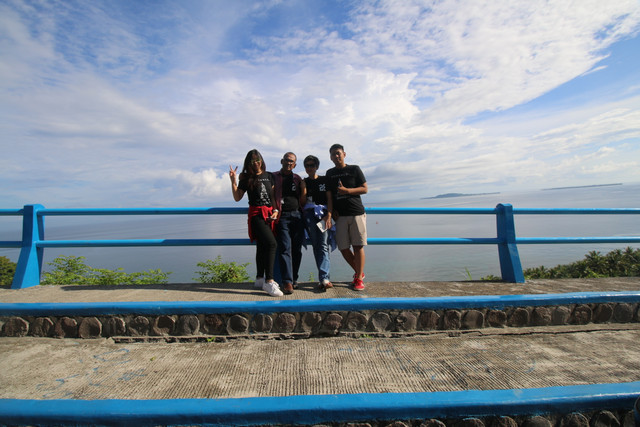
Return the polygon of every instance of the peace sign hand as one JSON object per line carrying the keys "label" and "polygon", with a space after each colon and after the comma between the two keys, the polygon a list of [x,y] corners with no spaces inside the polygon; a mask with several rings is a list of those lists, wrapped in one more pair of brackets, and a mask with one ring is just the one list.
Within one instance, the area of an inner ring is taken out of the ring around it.
{"label": "peace sign hand", "polygon": [[234,183],[236,182],[236,178],[238,166],[237,165],[234,169],[230,164],[229,169],[229,175],[232,183]]}

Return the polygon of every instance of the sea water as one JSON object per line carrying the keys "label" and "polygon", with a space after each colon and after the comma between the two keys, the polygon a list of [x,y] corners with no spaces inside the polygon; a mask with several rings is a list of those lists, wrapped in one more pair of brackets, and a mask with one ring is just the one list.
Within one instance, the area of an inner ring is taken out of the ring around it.
{"label": "sea water", "polygon": [[[368,245],[366,249],[366,275],[368,281],[415,281],[479,279],[488,275],[500,276],[497,245]],[[45,238],[49,240],[98,239],[158,239],[247,238],[247,221],[245,215],[177,215],[173,216],[114,217],[46,217]],[[252,277],[255,273],[255,246],[214,246],[210,247],[160,247],[78,248],[45,249],[44,272],[51,268],[47,263],[62,255],[84,256],[86,264],[96,268],[123,269],[128,273],[155,269],[170,273],[169,280],[173,283],[193,282],[199,268],[196,263],[221,256],[224,262],[248,263],[247,270]],[[592,187],[572,188],[409,200],[380,204],[368,203],[366,194],[362,199],[367,207],[468,207],[493,208],[499,203],[509,203],[515,208],[640,208],[640,183]],[[367,221],[369,237],[496,237],[496,215],[404,215],[368,214]],[[517,237],[577,237],[640,236],[640,215],[515,215]],[[638,248],[639,244],[519,244],[518,248],[523,268],[541,266],[551,267],[581,259],[590,251],[606,252],[628,246]],[[21,240],[21,219],[17,217],[0,217],[0,240]],[[353,274],[337,250],[331,254],[331,277],[335,282],[349,280]],[[316,281],[318,277],[311,247],[304,249],[299,281]],[[0,249],[0,255],[17,262],[19,249]],[[231,202],[227,206],[242,206]]]}

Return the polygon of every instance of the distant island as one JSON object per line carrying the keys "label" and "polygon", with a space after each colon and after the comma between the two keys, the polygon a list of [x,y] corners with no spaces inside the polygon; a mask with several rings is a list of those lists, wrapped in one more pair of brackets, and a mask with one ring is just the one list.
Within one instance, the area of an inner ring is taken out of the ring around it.
{"label": "distant island", "polygon": [[490,193],[476,193],[472,194],[458,193],[448,193],[437,195],[437,196],[421,198],[424,200],[425,199],[436,199],[447,198],[464,197],[473,196],[488,195],[501,194],[498,192],[494,192]]}
{"label": "distant island", "polygon": [[621,183],[613,183],[611,184],[603,184],[589,185],[577,186],[559,187],[542,189],[542,191],[562,190],[569,189],[587,188],[602,187],[611,186],[615,186],[624,185]]}

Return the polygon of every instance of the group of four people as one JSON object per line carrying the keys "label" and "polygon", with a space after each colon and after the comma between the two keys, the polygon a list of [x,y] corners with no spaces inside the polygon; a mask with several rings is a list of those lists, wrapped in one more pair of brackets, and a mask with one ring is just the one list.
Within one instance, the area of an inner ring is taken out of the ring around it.
{"label": "group of four people", "polygon": [[[291,152],[286,153],[281,160],[281,170],[273,173],[268,172],[262,155],[255,149],[247,152],[241,173],[237,174],[237,167],[229,169],[233,199],[239,201],[247,194],[249,203],[248,226],[250,240],[256,242],[256,286],[274,297],[292,293],[296,287],[306,229],[312,245],[319,276],[319,289],[324,290],[333,287],[330,278],[330,234],[335,221],[335,241],[344,258],[354,271],[352,284],[355,291],[364,290],[364,274],[365,256],[364,247],[367,243],[366,215],[360,196],[369,190],[364,175],[358,166],[345,164],[346,156],[343,145],[335,144],[330,149],[330,157],[335,166],[327,171],[325,176],[318,176],[319,159],[312,155],[305,157],[304,164],[308,177],[303,180],[293,170],[296,165],[296,155]],[[275,258],[278,251],[282,288],[274,279]]]}

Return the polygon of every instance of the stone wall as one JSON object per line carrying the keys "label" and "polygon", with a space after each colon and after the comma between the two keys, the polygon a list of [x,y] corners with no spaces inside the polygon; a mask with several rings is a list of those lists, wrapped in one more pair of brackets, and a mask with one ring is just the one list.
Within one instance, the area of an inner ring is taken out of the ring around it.
{"label": "stone wall", "polygon": [[431,331],[454,331],[489,328],[625,323],[640,321],[640,303],[600,303],[533,307],[514,307],[501,310],[488,309],[406,310],[384,310],[337,312],[311,312],[256,314],[239,313],[231,314],[171,315],[129,315],[84,317],[72,316],[54,316],[38,317],[24,316],[0,317],[1,335],[9,337],[33,336],[38,337],[76,338],[125,337],[134,340],[149,337],[174,337],[182,339],[223,339],[230,336],[259,338],[280,337],[300,338],[360,334],[368,334],[380,336]]}
{"label": "stone wall", "polygon": [[317,424],[313,427],[329,426],[342,427],[590,427],[611,427],[615,426],[626,427],[633,427],[639,425],[635,423],[633,410],[600,410],[588,413],[553,414],[530,416],[516,416],[512,417],[506,416],[481,418],[447,419],[412,420],[373,422]]}

